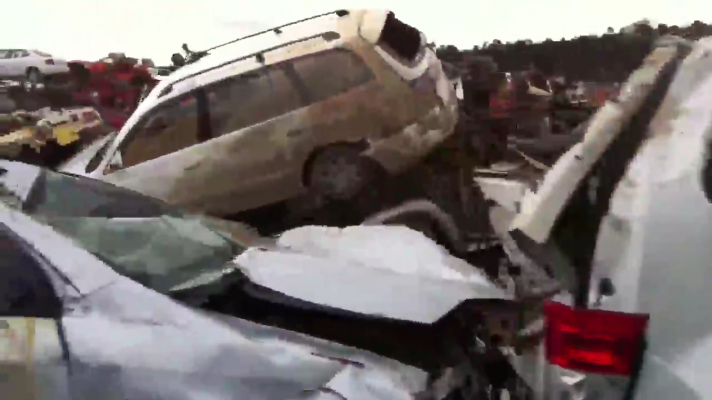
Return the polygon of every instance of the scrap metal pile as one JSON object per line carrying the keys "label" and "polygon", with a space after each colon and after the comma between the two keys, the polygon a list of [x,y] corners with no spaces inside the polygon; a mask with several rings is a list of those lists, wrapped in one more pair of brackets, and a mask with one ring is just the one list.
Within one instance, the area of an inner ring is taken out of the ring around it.
{"label": "scrap metal pile", "polygon": [[111,53],[108,57],[95,62],[71,61],[66,63],[66,71],[38,77],[34,74],[31,79],[10,77],[0,83],[0,155],[5,158],[24,161],[53,168],[72,157],[86,145],[107,134],[120,128],[136,108],[142,95],[151,89],[156,82],[146,66],[151,64],[151,60],[144,60],[140,63],[120,53]]}
{"label": "scrap metal pile", "polygon": [[[450,62],[426,43],[423,33],[384,10],[336,10],[266,30],[201,51],[173,55],[171,66],[158,67],[115,52],[96,62],[63,61],[38,51],[4,50],[4,61],[35,56],[40,66],[5,70],[17,75],[0,90],[0,258],[22,266],[0,264],[0,303],[13,318],[0,320],[0,334],[11,333],[11,356],[0,355],[0,368],[9,363],[19,374],[0,381],[15,393],[34,393],[36,399],[118,397],[193,400],[198,398],[420,400],[517,400],[579,398],[583,373],[615,374],[625,388],[635,359],[621,356],[641,338],[606,322],[639,317],[579,308],[589,302],[597,233],[615,183],[604,174],[625,174],[614,155],[643,140],[665,89],[692,45],[678,37],[660,44],[618,92],[617,82],[568,82],[550,71],[511,64],[481,52]],[[262,51],[228,52],[229,45],[257,37],[265,39]],[[551,303],[573,316],[563,324],[552,318]],[[593,205],[599,175],[607,198]],[[27,343],[41,337],[41,353]],[[683,71],[697,71],[700,56]],[[616,293],[598,289],[598,308],[602,297]],[[552,351],[567,352],[567,357],[551,357]]]}
{"label": "scrap metal pile", "polygon": [[55,167],[78,151],[84,145],[93,141],[107,133],[100,115],[92,107],[78,107],[53,110],[46,108],[31,112],[22,110],[7,114],[0,114],[0,157],[50,167]]}

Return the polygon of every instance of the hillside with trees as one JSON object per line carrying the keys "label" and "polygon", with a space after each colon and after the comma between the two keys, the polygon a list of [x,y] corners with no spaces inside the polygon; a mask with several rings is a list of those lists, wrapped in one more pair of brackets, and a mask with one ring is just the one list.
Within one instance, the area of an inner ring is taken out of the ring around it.
{"label": "hillside with trees", "polygon": [[548,39],[544,42],[534,43],[530,40],[522,40],[512,43],[503,43],[497,40],[463,51],[449,45],[437,47],[438,57],[456,65],[461,64],[467,55],[490,56],[496,63],[500,71],[519,71],[535,68],[549,76],[562,76],[571,81],[619,82],[625,79],[633,70],[639,66],[642,60],[649,52],[653,43],[658,37],[668,34],[694,39],[712,35],[712,26],[698,21],[687,27],[669,26],[660,23],[654,28],[646,19],[623,28],[617,32],[611,27],[601,36],[583,36],[570,40],[556,40]]}

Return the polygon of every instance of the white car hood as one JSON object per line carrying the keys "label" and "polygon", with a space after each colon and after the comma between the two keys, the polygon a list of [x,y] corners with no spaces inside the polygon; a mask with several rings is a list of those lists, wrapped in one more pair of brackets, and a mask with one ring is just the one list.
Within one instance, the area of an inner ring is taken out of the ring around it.
{"label": "white car hood", "polygon": [[512,297],[489,281],[482,271],[451,255],[445,249],[418,232],[401,226],[355,226],[346,228],[316,227],[295,228],[286,232],[279,238],[275,247],[269,249],[251,248],[235,259],[235,263],[255,283],[302,300],[355,312],[423,323],[433,323],[461,302],[468,299],[508,299]]}

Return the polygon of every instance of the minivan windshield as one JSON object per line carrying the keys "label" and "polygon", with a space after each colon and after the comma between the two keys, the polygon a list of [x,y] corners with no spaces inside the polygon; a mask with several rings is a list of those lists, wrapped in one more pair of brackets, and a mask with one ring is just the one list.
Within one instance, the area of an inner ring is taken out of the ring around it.
{"label": "minivan windshield", "polygon": [[[219,278],[227,265],[235,256],[244,251],[244,247],[231,239],[229,234],[216,229],[200,216],[187,214],[158,200],[96,180],[63,174],[19,163],[24,177],[30,177],[31,184],[22,187],[22,178],[7,172],[2,177],[4,190],[3,203],[12,202],[25,213],[71,238],[79,245],[106,263],[118,273],[166,295],[175,287],[208,275]],[[15,179],[15,185],[8,181]]]}

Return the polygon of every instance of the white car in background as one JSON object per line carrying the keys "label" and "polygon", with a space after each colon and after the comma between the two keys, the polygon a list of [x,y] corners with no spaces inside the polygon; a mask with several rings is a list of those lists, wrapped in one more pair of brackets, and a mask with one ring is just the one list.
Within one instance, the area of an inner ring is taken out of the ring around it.
{"label": "white car in background", "polygon": [[46,76],[60,74],[69,72],[69,67],[65,60],[56,58],[49,54],[36,50],[14,49],[5,49],[0,51],[0,78],[24,78],[31,82],[36,83],[42,82]]}

